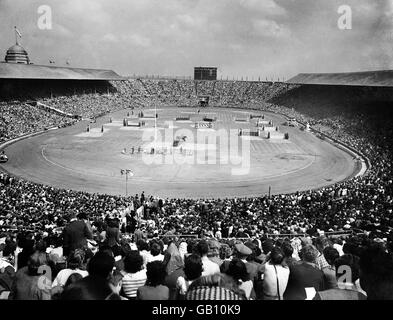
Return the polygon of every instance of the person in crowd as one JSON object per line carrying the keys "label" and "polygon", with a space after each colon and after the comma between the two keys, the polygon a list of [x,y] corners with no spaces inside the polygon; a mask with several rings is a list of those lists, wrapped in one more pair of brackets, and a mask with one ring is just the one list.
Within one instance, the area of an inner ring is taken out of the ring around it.
{"label": "person in crowd", "polygon": [[[0,300],[7,299],[15,276],[15,271],[14,264],[15,266],[14,257],[14,253],[16,249],[16,243],[6,243],[5,245],[1,244],[0,247]],[[1,256],[2,253],[2,258]]]}
{"label": "person in crowd", "polygon": [[71,251],[78,249],[83,249],[87,248],[87,239],[92,239],[93,235],[92,230],[90,225],[84,221],[84,217],[78,218],[78,214],[75,212],[73,212],[69,224],[65,228],[63,234],[63,242],[64,240],[63,249],[64,255],[67,256],[69,255]]}
{"label": "person in crowd", "polygon": [[371,244],[365,248],[360,257],[360,285],[367,294],[367,300],[393,300],[393,254],[385,251],[387,250],[380,244]]}
{"label": "person in crowd", "polygon": [[253,251],[248,247],[242,243],[240,243],[235,245],[235,251],[236,257],[237,257],[244,262],[246,267],[249,278],[254,284],[256,284],[260,278],[261,271],[261,267],[257,264],[247,261],[247,260],[251,254],[252,255]]}
{"label": "person in crowd", "polygon": [[35,252],[30,257],[28,261],[27,266],[22,268],[17,271],[13,282],[9,296],[9,300],[51,300],[51,279],[48,278],[49,274],[45,275],[44,271],[48,272],[49,268],[47,264],[47,259],[46,254]]}
{"label": "person in crowd", "polygon": [[327,237],[323,236],[320,236],[315,239],[315,246],[318,250],[319,252],[319,254],[316,261],[317,266],[322,270],[325,268],[329,268],[330,265],[326,259],[326,258],[323,253],[324,251],[327,247],[331,247],[332,245],[330,241]]}
{"label": "person in crowd", "polygon": [[321,269],[324,274],[325,284],[325,288],[326,290],[335,288],[337,287],[336,270],[335,263],[338,258],[339,258],[339,254],[337,250],[333,247],[327,246],[323,251],[323,255],[329,266],[322,267],[322,269]]}
{"label": "person in crowd", "polygon": [[212,275],[218,273],[220,273],[220,268],[218,264],[214,262],[213,262],[208,258],[209,248],[207,241],[203,240],[197,244],[197,251],[198,253],[201,257],[203,265],[203,271],[202,275],[205,276]]}
{"label": "person in crowd", "polygon": [[142,300],[169,300],[169,288],[163,284],[166,276],[166,272],[165,265],[160,261],[154,261],[147,264],[147,272],[146,270],[147,280],[144,286],[138,288],[137,293],[137,299]]}
{"label": "person in crowd", "polygon": [[177,278],[185,276],[184,269],[184,262],[180,253],[175,243],[173,242],[169,244],[169,245],[164,256],[164,260],[163,262],[166,267],[166,272],[167,276],[166,276],[164,284],[168,287],[170,291],[170,296],[172,300],[177,293]]}
{"label": "person in crowd", "polygon": [[220,267],[222,263],[222,261],[219,256],[219,252],[221,244],[216,240],[213,239],[208,241],[209,250],[208,255],[207,255],[210,260],[215,263]]}
{"label": "person in crowd", "polygon": [[192,283],[194,281],[202,276],[203,268],[203,264],[200,256],[196,254],[192,254],[185,258],[184,276],[178,276],[176,283],[176,294],[174,295],[172,300],[178,299],[183,300],[187,292],[189,287]]}
{"label": "person in crowd", "polygon": [[118,219],[113,218],[115,219],[109,219],[107,223],[107,226],[105,238],[105,243],[111,248],[120,246],[120,236],[119,223]]}
{"label": "person in crowd", "polygon": [[135,300],[137,296],[137,292],[138,288],[144,286],[147,279],[146,269],[144,267],[143,258],[138,251],[133,251],[127,255],[124,260],[124,266],[122,287],[122,291],[125,297],[131,300]]}
{"label": "person in crowd", "polygon": [[246,266],[244,262],[238,258],[233,258],[229,264],[227,272],[227,275],[231,277],[235,282],[238,286],[238,289],[244,292],[245,296],[248,300],[256,298],[255,292],[253,286],[253,281],[249,277]]}
{"label": "person in crowd", "polygon": [[[283,296],[285,300],[304,300],[307,298],[314,298],[316,291],[321,291],[325,289],[324,278],[324,273],[320,270],[316,264],[317,258],[319,254],[318,250],[312,245],[306,245],[301,249],[300,255],[302,260],[291,268],[290,271],[287,287]],[[307,291],[311,292],[312,297],[307,295]]]}
{"label": "person in crowd", "polygon": [[27,266],[30,256],[34,253],[35,249],[35,243],[34,236],[31,232],[25,236],[21,236],[19,240],[19,245],[22,249],[22,250],[17,256],[17,268],[18,270],[26,266]]}
{"label": "person in crowd", "polygon": [[68,256],[67,267],[67,268],[60,271],[57,275],[52,284],[52,288],[59,286],[64,287],[70,275],[76,273],[81,274],[82,278],[88,276],[88,272],[84,269],[83,263],[85,258],[85,252],[81,249],[76,249]]}
{"label": "person in crowd", "polygon": [[203,276],[197,279],[190,285],[184,300],[247,300],[243,291],[239,289],[237,283],[230,277],[224,274],[217,273],[207,276]]}
{"label": "person in crowd", "polygon": [[319,291],[314,298],[314,300],[363,300],[367,299],[365,292],[357,285],[359,278],[360,272],[359,261],[359,257],[349,254],[345,254],[335,260],[335,268],[336,272],[337,286],[323,291]]}
{"label": "person in crowd", "polygon": [[283,300],[286,290],[288,283],[290,271],[289,267],[285,263],[285,258],[284,253],[282,249],[276,246],[270,251],[269,260],[264,264],[263,297],[264,300]]}
{"label": "person in crowd", "polygon": [[284,241],[281,246],[282,251],[284,255],[284,263],[290,268],[298,262],[298,260],[293,257],[294,250],[293,247],[289,241]]}
{"label": "person in crowd", "polygon": [[165,255],[161,254],[161,246],[156,242],[154,242],[150,247],[150,254],[148,262],[159,261],[163,262],[162,261],[164,260],[164,256]]}
{"label": "person in crowd", "polygon": [[121,272],[121,271],[116,270],[110,275],[109,280],[109,284],[113,292],[120,297],[121,300],[129,300],[121,295],[123,275]]}
{"label": "person in crowd", "polygon": [[53,287],[53,285],[51,291],[51,296],[52,300],[59,300],[63,291],[72,284],[76,283],[77,282],[82,279],[83,279],[83,277],[80,273],[74,272],[76,273],[71,273],[68,278],[64,285],[65,286],[57,286]]}
{"label": "person in crowd", "polygon": [[145,240],[138,240],[136,243],[139,253],[142,256],[145,268],[149,260],[151,259],[151,255],[149,251],[150,250],[149,245]]}
{"label": "person in crowd", "polygon": [[60,300],[121,300],[120,296],[113,291],[110,285],[109,281],[114,269],[115,263],[113,256],[107,253],[108,252],[98,251],[89,261],[87,269],[89,275],[74,283],[66,287],[60,296]]}

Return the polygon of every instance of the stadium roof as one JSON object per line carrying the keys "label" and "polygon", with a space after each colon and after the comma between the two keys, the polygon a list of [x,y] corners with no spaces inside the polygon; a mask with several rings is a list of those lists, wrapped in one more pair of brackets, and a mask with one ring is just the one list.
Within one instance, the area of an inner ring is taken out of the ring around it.
{"label": "stadium roof", "polygon": [[0,79],[38,79],[42,80],[46,79],[57,80],[102,80],[109,81],[124,80],[126,79],[120,76],[112,70],[88,69],[59,67],[28,64],[9,63],[2,62],[0,65]]}
{"label": "stadium roof", "polygon": [[326,85],[360,86],[388,87],[393,87],[393,70],[385,70],[383,71],[355,72],[349,73],[302,73],[288,80],[287,83],[294,84],[303,84]]}

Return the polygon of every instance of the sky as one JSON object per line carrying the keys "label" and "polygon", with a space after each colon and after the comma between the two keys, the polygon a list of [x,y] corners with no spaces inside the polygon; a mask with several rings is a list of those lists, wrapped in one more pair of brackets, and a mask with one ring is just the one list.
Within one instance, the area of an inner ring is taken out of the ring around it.
{"label": "sky", "polygon": [[[22,35],[20,43],[28,52],[32,63],[47,65],[51,59],[58,66],[65,66],[67,60],[72,67],[111,69],[122,75],[146,75],[191,76],[195,66],[218,66],[218,77],[261,79],[288,79],[299,73],[316,72],[344,72],[389,69],[393,69],[393,0],[148,0],[0,0],[0,61],[5,55],[6,50],[15,43],[14,25],[18,27]],[[352,12],[352,29],[341,30],[337,25],[341,15],[338,11],[341,5],[348,5]],[[41,15],[38,10],[43,4],[51,8],[51,29],[44,29],[38,23]]]}

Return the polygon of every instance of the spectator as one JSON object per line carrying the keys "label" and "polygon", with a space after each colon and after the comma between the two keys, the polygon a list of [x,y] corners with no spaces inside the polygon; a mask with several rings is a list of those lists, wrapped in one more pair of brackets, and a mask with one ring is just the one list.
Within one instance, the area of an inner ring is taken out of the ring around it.
{"label": "spectator", "polygon": [[51,300],[51,294],[50,290],[51,286],[51,280],[46,277],[49,275],[43,275],[40,270],[40,267],[47,266],[47,259],[45,254],[36,252],[30,256],[27,266],[20,269],[17,272],[14,279],[9,297],[10,300]]}
{"label": "spectator", "polygon": [[164,259],[164,255],[161,254],[161,246],[157,243],[155,242],[151,245],[150,250],[150,254],[149,261],[147,262],[160,261],[162,262]]}
{"label": "spectator", "polygon": [[207,276],[212,275],[218,273],[220,273],[220,269],[217,263],[212,262],[208,257],[209,249],[208,243],[204,240],[201,240],[197,245],[197,251],[200,256],[201,256],[203,267],[203,271],[202,276]]}
{"label": "spectator", "polygon": [[264,265],[263,295],[263,300],[283,300],[284,293],[287,287],[290,272],[289,268],[285,263],[285,259],[283,251],[278,247],[274,247],[270,252],[269,259]]}
{"label": "spectator", "polygon": [[87,249],[87,239],[92,239],[93,237],[92,231],[89,225],[82,219],[77,219],[77,213],[73,211],[70,221],[69,225],[64,229],[63,237],[64,241],[63,250],[65,256],[69,256],[70,252],[76,249]]}
{"label": "spectator", "polygon": [[[293,266],[290,270],[289,278],[287,287],[284,294],[284,300],[304,300],[307,298],[314,298],[316,291],[320,291],[324,290],[324,275],[322,271],[318,268],[316,264],[317,258],[319,254],[318,250],[312,245],[306,245],[301,249],[300,255],[302,260],[297,264]],[[314,296],[310,297],[306,294],[306,290],[310,290],[314,292]]]}
{"label": "spectator", "polygon": [[229,276],[234,280],[238,287],[238,289],[243,291],[245,295],[245,296],[248,300],[253,299],[255,299],[255,292],[253,287],[253,283],[249,278],[249,276],[245,263],[241,260],[237,258],[233,258],[229,264],[227,274]]}
{"label": "spectator", "polygon": [[360,258],[360,284],[367,294],[367,300],[393,300],[393,257],[391,253],[387,253],[385,249],[380,244],[373,244],[365,248]]}
{"label": "spectator", "polygon": [[82,278],[88,276],[88,271],[84,270],[83,263],[85,256],[85,255],[84,251],[80,249],[76,249],[75,251],[71,252],[71,253],[68,258],[68,261],[67,268],[60,271],[57,275],[52,284],[52,288],[59,286],[64,287],[70,275],[76,273],[81,274]]}
{"label": "spectator", "polygon": [[197,279],[202,276],[203,268],[203,264],[200,256],[196,254],[192,254],[185,258],[184,276],[179,276],[177,279],[175,300],[177,296],[182,300],[183,300],[187,292],[190,285]]}
{"label": "spectator", "polygon": [[237,284],[229,277],[221,273],[217,273],[209,276],[203,276],[194,281],[190,286],[187,292],[186,296],[186,300],[244,300],[246,299],[243,291],[238,289]]}
{"label": "spectator", "polygon": [[127,255],[124,261],[124,271],[123,276],[122,290],[126,298],[131,300],[135,300],[137,296],[137,292],[138,288],[143,286],[147,280],[146,269],[144,269],[143,261],[143,257],[136,250]]}
{"label": "spectator", "polygon": [[147,264],[147,280],[145,285],[138,288],[137,293],[137,298],[140,300],[169,300],[169,289],[167,286],[163,285],[166,275],[165,265],[160,261],[154,261]]}
{"label": "spectator", "polygon": [[[366,300],[366,295],[362,292],[357,287],[355,283],[358,282],[359,274],[359,262],[357,257],[350,255],[344,255],[335,260],[336,273],[336,277],[339,282],[337,287],[322,291],[317,292],[314,300]],[[344,281],[346,282],[341,281],[342,277]]]}
{"label": "spectator", "polygon": [[322,269],[321,269],[324,274],[325,284],[325,288],[326,290],[331,289],[333,289],[337,287],[336,273],[335,262],[339,257],[339,254],[337,250],[332,247],[328,246],[323,251],[323,255],[325,259],[329,265],[328,267],[322,267]]}

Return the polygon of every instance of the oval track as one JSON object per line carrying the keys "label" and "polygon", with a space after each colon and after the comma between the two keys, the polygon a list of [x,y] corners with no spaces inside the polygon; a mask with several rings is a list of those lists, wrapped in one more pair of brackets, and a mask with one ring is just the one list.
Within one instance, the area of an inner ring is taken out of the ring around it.
{"label": "oval track", "polygon": [[[120,176],[120,168],[131,168],[135,174],[128,182],[128,194],[145,193],[165,197],[207,198],[256,196],[266,194],[270,186],[273,194],[284,193],[313,189],[332,184],[354,175],[359,168],[352,156],[331,144],[297,128],[282,127],[283,117],[275,114],[263,113],[284,131],[290,133],[290,143],[280,141],[274,142],[263,139],[251,139],[250,144],[250,170],[241,174],[234,174],[233,170],[241,166],[223,162],[219,153],[214,153],[215,164],[197,163],[199,153],[194,150],[194,155],[186,158],[191,162],[187,164],[167,163],[146,164],[140,155],[122,155],[121,150],[144,144],[142,131],[122,127],[121,123],[128,111],[122,111],[99,119],[96,124],[91,125],[91,135],[85,133],[88,122],[81,122],[74,126],[52,131],[14,143],[5,149],[11,161],[2,165],[3,169],[12,174],[28,180],[53,186],[96,193],[125,194],[125,178]],[[207,115],[213,115],[217,117],[216,129],[235,130],[242,128],[255,128],[255,123],[238,123],[233,119],[246,117],[248,112],[231,109],[216,109],[202,110]],[[159,111],[158,127],[164,128],[166,121],[170,121],[180,114],[184,116],[189,115],[194,119],[198,117],[196,109],[186,108],[173,108]],[[191,127],[192,123],[174,122],[174,135],[181,130],[197,136],[197,131]],[[101,125],[105,127],[104,134],[100,134]],[[113,123],[109,125],[109,117],[113,118]],[[151,121],[147,121],[147,126],[152,127]],[[239,139],[239,145],[247,143]],[[168,132],[161,128],[160,132]]]}

